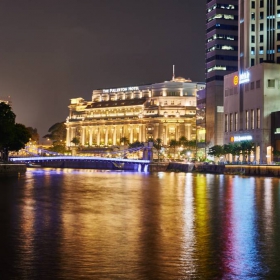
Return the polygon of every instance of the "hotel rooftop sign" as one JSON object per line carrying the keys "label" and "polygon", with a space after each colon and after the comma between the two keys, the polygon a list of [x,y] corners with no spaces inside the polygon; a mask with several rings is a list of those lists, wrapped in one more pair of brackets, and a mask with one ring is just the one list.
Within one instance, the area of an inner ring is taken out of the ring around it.
{"label": "hotel rooftop sign", "polygon": [[103,91],[101,92],[106,93],[113,93],[122,92],[131,91],[135,91],[139,90],[139,87],[138,86],[135,86],[131,87],[127,87],[119,88],[103,89]]}
{"label": "hotel rooftop sign", "polygon": [[239,84],[248,83],[250,80],[250,72],[248,71],[246,71],[242,73],[239,73],[239,75],[235,75],[233,79],[233,83],[236,87]]}

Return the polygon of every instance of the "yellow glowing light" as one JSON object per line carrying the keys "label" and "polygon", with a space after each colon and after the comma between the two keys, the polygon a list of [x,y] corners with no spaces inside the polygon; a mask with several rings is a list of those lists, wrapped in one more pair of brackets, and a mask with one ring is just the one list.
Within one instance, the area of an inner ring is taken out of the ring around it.
{"label": "yellow glowing light", "polygon": [[233,81],[233,82],[235,86],[238,85],[239,79],[237,75],[235,75]]}

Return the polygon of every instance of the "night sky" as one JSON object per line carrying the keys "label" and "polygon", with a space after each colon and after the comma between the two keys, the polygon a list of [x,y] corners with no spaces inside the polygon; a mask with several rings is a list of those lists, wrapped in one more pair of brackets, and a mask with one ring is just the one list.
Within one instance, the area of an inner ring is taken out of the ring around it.
{"label": "night sky", "polygon": [[164,81],[172,79],[172,64],[176,67],[175,74],[199,82],[204,82],[205,16],[205,0],[199,0],[23,0],[0,0],[0,97],[11,96],[13,110],[17,117],[16,122],[37,128],[41,137],[46,134],[50,126],[57,122],[65,121],[68,114],[69,98],[81,97],[90,101],[93,89],[140,85]]}

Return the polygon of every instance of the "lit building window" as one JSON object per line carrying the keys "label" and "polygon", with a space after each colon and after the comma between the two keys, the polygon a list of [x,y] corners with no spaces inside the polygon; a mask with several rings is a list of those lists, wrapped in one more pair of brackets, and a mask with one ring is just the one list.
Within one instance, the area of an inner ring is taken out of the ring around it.
{"label": "lit building window", "polygon": [[275,86],[275,79],[268,79],[268,88],[274,88]]}
{"label": "lit building window", "polygon": [[252,108],[251,113],[251,129],[254,129],[254,111]]}
{"label": "lit building window", "polygon": [[225,114],[225,132],[228,132],[228,116],[229,115]]}
{"label": "lit building window", "polygon": [[229,130],[232,131],[233,129],[233,115],[231,112],[230,117],[230,126]]}
{"label": "lit building window", "polygon": [[236,111],[235,116],[235,131],[237,131],[238,127],[238,114]]}
{"label": "lit building window", "polygon": [[259,130],[260,126],[260,116],[261,118],[260,114],[260,110],[258,107],[257,112],[257,127]]}
{"label": "lit building window", "polygon": [[246,110],[245,115],[245,129],[248,130],[249,128],[249,112],[250,111]]}

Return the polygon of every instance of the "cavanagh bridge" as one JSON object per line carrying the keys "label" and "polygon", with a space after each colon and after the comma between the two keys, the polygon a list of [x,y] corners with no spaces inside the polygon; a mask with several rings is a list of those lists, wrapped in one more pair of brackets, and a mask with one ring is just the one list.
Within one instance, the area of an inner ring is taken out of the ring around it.
{"label": "cavanagh bridge", "polygon": [[[68,156],[60,155],[56,153],[48,151],[42,151],[49,154],[46,156],[39,156],[36,154],[26,157],[12,157],[9,159],[15,163],[20,163],[25,164],[30,167],[44,167],[59,168],[92,169],[121,170],[128,170],[132,171],[145,172],[149,171],[152,160],[152,146],[147,145],[147,146],[115,152],[110,153],[106,153],[106,158],[105,155],[101,156]],[[142,150],[143,158],[141,159],[137,159],[129,158],[129,155],[131,155]],[[121,152],[122,158],[117,157]]]}

